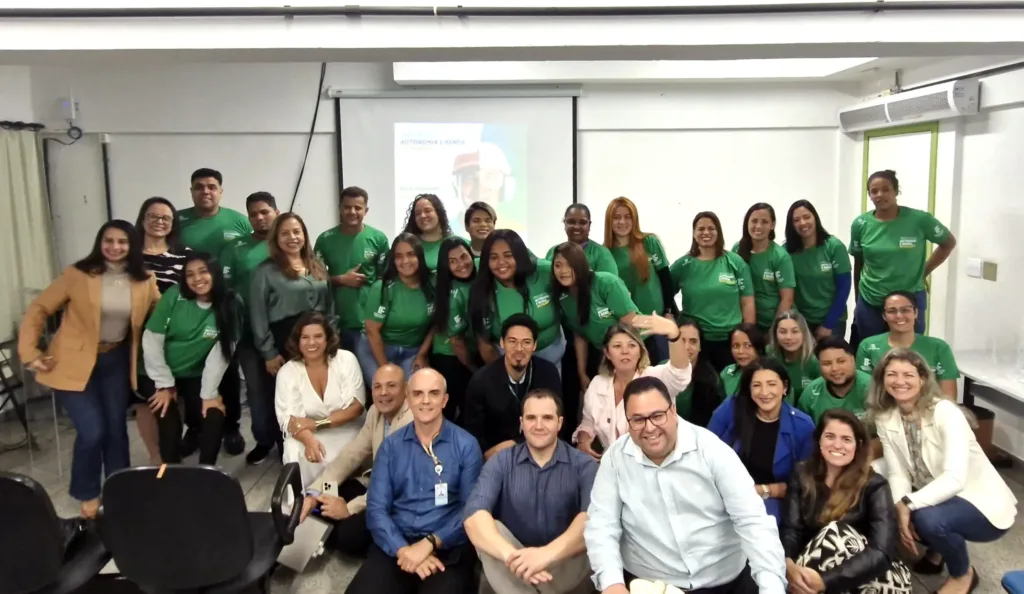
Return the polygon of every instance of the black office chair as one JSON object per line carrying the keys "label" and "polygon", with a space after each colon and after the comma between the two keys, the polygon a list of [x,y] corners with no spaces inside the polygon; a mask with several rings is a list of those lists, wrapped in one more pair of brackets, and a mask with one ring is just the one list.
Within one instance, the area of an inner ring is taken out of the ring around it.
{"label": "black office chair", "polygon": [[97,576],[110,560],[110,555],[105,549],[95,530],[79,530],[79,525],[58,518],[49,497],[42,486],[29,477],[0,471],[0,594],[67,594],[75,591]]}
{"label": "black office chair", "polygon": [[[303,498],[299,467],[293,462],[284,466],[273,491],[270,512],[248,512],[241,485],[234,477],[212,466],[167,465],[161,478],[159,467],[143,467],[122,470],[109,477],[103,487],[102,506],[97,517],[99,531],[121,574],[149,593],[172,593],[228,594],[257,588],[261,592],[266,592],[272,570],[283,547],[292,542],[299,520]],[[290,517],[281,512],[281,504],[289,486],[295,495]]]}

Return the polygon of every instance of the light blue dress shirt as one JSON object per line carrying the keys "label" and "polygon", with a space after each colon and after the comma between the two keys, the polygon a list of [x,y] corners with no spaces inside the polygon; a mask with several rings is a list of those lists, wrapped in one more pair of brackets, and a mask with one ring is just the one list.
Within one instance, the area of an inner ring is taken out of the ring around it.
{"label": "light blue dress shirt", "polygon": [[659,466],[647,458],[628,434],[619,438],[602,457],[592,493],[584,537],[596,587],[599,591],[624,582],[624,570],[642,579],[659,580],[688,591],[727,584],[735,580],[748,562],[761,594],[784,594],[786,589],[785,557],[775,520],[768,515],[751,478],[735,452],[711,432],[678,418],[678,431],[675,449]]}
{"label": "light blue dress shirt", "polygon": [[[475,437],[446,419],[431,447],[442,467],[440,478],[435,471],[435,463],[424,449],[415,433],[414,422],[402,427],[383,441],[375,457],[367,499],[366,515],[367,527],[375,544],[390,556],[396,557],[398,549],[418,541],[430,534],[435,534],[442,540],[441,549],[449,549],[468,542],[463,526],[463,509],[483,466],[482,454]],[[447,502],[439,506],[435,498],[435,484],[447,484]]]}

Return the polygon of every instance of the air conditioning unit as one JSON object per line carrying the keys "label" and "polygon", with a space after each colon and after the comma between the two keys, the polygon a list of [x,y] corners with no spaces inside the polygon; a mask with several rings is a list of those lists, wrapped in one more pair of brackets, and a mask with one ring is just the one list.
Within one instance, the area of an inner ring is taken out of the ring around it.
{"label": "air conditioning unit", "polygon": [[938,84],[874,99],[840,110],[838,115],[840,127],[844,132],[856,132],[910,124],[910,123],[935,121],[960,116],[977,114],[979,109],[979,93],[980,85],[978,79],[967,79]]}

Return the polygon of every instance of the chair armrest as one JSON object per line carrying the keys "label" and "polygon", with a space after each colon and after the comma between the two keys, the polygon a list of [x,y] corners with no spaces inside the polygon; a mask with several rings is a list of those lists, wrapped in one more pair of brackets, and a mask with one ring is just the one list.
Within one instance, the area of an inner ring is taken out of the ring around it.
{"label": "chair armrest", "polygon": [[[271,502],[271,512],[276,529],[285,545],[292,544],[295,532],[300,520],[304,496],[302,491],[301,474],[297,463],[289,463],[284,466],[273,491]],[[290,516],[286,516],[282,510],[282,504],[289,486],[294,495]]]}

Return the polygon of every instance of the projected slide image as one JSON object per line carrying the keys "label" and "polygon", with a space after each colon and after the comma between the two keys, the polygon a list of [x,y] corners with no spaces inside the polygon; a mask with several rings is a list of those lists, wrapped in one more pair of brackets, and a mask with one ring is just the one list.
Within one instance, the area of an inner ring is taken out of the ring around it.
{"label": "projected slide image", "polygon": [[490,204],[497,213],[498,227],[516,230],[525,236],[527,217],[526,174],[527,131],[526,127],[475,123],[395,123],[395,167],[396,231],[404,227],[408,205],[417,194],[435,193],[445,205],[453,232],[464,236],[463,218],[467,206],[479,200]]}

